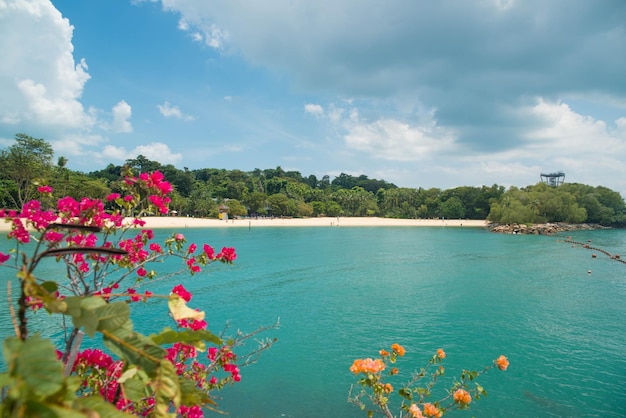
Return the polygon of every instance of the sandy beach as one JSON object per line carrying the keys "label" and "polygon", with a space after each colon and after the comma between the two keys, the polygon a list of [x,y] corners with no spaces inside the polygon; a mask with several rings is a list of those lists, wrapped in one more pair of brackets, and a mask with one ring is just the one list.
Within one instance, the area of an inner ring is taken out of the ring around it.
{"label": "sandy beach", "polygon": [[452,220],[404,219],[395,219],[372,217],[338,217],[298,218],[259,218],[220,220],[213,219],[178,217],[146,217],[146,227],[153,228],[188,228],[211,227],[245,227],[249,228],[262,227],[355,227],[378,226],[423,226],[436,227],[440,226],[461,227],[485,227],[487,222],[480,220]]}
{"label": "sandy beach", "polygon": [[[145,228],[155,229],[160,228],[220,228],[243,227],[249,228],[264,227],[368,227],[391,226],[414,227],[484,227],[488,224],[482,220],[466,220],[448,219],[442,220],[420,219],[394,219],[374,217],[338,217],[298,218],[259,218],[222,220],[202,218],[176,217],[145,217],[146,224]],[[12,224],[0,221],[0,231],[9,231]]]}

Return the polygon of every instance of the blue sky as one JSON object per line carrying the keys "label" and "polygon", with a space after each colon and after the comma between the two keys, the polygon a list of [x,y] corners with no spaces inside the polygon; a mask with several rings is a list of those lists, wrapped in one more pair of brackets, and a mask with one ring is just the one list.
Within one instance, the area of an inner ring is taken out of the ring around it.
{"label": "blue sky", "polygon": [[280,167],[318,176],[346,173],[384,179],[403,187],[454,187],[498,184],[521,187],[538,182],[540,172],[565,171],[565,181],[607,186],[626,195],[626,4],[623,0],[440,0],[318,0],[311,2],[288,0],[89,0],[0,0],[0,146],[9,146],[18,131],[49,140],[58,156],[66,156],[70,168],[87,172],[140,155],[181,168],[219,168],[248,170]]}

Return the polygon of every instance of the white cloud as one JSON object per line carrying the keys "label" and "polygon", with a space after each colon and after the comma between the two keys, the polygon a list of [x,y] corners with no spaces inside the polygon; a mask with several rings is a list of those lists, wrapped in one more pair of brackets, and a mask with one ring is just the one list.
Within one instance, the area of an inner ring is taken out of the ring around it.
{"label": "white cloud", "polygon": [[324,114],[324,110],[322,106],[317,104],[305,104],[304,108],[305,112],[313,115],[317,117],[323,116]]}
{"label": "white cloud", "polygon": [[156,105],[160,113],[165,117],[172,117],[186,121],[191,121],[195,119],[193,116],[183,114],[178,106],[173,106],[167,101],[162,105]]}
{"label": "white cloud", "polygon": [[44,128],[89,128],[95,123],[94,119],[85,112],[80,100],[83,89],[90,76],[87,72],[87,63],[83,60],[74,62],[72,39],[73,27],[61,15],[48,0],[12,0],[3,2],[0,8],[0,49],[3,55],[0,64],[0,121],[7,124],[37,126]]}
{"label": "white cloud", "polygon": [[132,125],[129,120],[132,114],[131,106],[127,104],[123,99],[115,105],[112,110],[113,116],[112,128],[113,132],[120,133],[129,133],[133,131]]}
{"label": "white cloud", "polygon": [[624,137],[619,137],[621,120],[616,121],[617,130],[611,131],[604,121],[576,113],[564,102],[549,102],[540,98],[534,106],[526,110],[529,114],[542,122],[542,126],[530,130],[526,133],[526,137],[531,140],[530,147],[533,150],[541,149],[555,154],[576,155],[604,154],[611,155],[618,153],[626,156],[626,142]]}
{"label": "white cloud", "polygon": [[221,49],[228,38],[228,33],[216,25],[212,23],[204,21],[198,13],[198,8],[193,3],[181,4],[175,4],[175,2],[170,2],[166,0],[162,2],[164,10],[175,11],[182,7],[184,11],[181,18],[178,23],[178,29],[186,32],[190,32],[192,39],[199,42],[203,41],[206,45],[217,49]]}
{"label": "white cloud", "polygon": [[178,153],[173,153],[167,144],[157,142],[138,146],[130,150],[123,147],[108,145],[104,147],[102,154],[105,159],[117,161],[123,161],[137,157],[137,155],[142,155],[151,160],[156,161],[162,164],[172,164],[174,165],[182,161],[182,155]]}
{"label": "white cloud", "polygon": [[453,151],[455,146],[455,137],[449,130],[436,126],[436,124],[423,126],[415,125],[389,118],[383,118],[370,123],[348,123],[348,131],[344,138],[348,146],[357,150],[370,153],[373,157],[397,161],[413,161],[422,160],[434,155],[447,151]]}
{"label": "white cloud", "polygon": [[336,124],[340,121],[342,116],[344,112],[344,109],[335,107],[336,106],[332,105],[329,108],[328,113],[328,117],[330,121]]}

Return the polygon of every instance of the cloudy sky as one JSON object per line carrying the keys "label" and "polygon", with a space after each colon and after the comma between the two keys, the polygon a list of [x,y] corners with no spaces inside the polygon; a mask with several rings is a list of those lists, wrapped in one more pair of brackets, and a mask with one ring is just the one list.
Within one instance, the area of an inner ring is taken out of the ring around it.
{"label": "cloudy sky", "polygon": [[181,168],[282,169],[332,178],[342,172],[383,179],[404,187],[441,187],[499,185],[523,187],[538,182],[540,172],[565,171],[565,181],[607,186],[626,195],[626,1],[620,0],[315,0],[117,0],[0,0],[0,146],[9,146],[17,132],[49,140],[58,156],[69,158],[69,168],[87,172],[140,155]]}

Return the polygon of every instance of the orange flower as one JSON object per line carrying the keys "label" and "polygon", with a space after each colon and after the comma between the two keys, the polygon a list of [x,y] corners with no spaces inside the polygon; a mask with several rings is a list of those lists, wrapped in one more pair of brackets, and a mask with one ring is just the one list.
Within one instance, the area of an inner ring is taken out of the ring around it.
{"label": "orange flower", "polygon": [[446,354],[444,350],[440,348],[437,351],[437,357],[440,359],[444,359],[446,356]]}
{"label": "orange flower", "polygon": [[409,408],[408,412],[412,418],[423,418],[422,412],[421,411],[417,405],[413,403]]}
{"label": "orange flower", "polygon": [[379,353],[381,357],[384,357],[389,356],[389,352],[385,351],[387,350],[381,349]]}
{"label": "orange flower", "polygon": [[352,365],[349,370],[355,374],[364,373],[377,373],[385,369],[385,363],[380,359],[372,360],[373,359],[369,358],[364,359],[358,359],[354,361]]}
{"label": "orange flower", "polygon": [[393,345],[392,343],[391,349],[400,356],[404,356],[405,352],[405,351],[404,347],[396,343],[394,343]]}
{"label": "orange flower", "polygon": [[388,383],[384,385],[383,389],[386,393],[390,393],[393,392],[393,386],[390,384]]}
{"label": "orange flower", "polygon": [[434,405],[430,403],[425,403],[423,406],[424,410],[424,414],[429,417],[440,418],[442,415],[442,411]]}
{"label": "orange flower", "polygon": [[453,397],[454,401],[462,405],[466,405],[470,403],[472,399],[470,394],[466,391],[462,389],[458,389],[454,394]]}
{"label": "orange flower", "polygon": [[390,370],[390,375],[394,375],[398,374],[399,371],[398,368],[395,367]]}
{"label": "orange flower", "polygon": [[500,370],[505,371],[508,367],[509,366],[509,362],[507,358],[503,355],[501,355],[495,362],[497,366]]}

